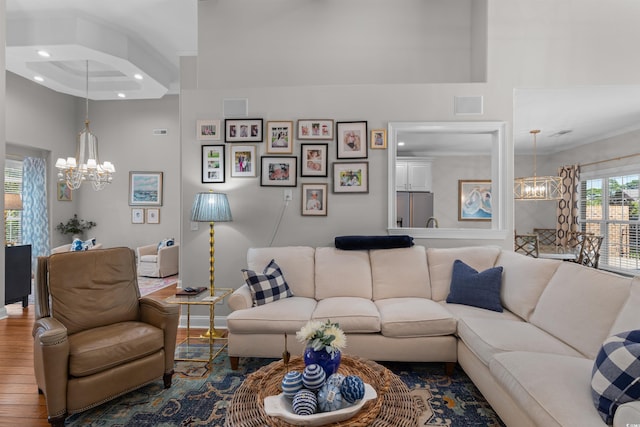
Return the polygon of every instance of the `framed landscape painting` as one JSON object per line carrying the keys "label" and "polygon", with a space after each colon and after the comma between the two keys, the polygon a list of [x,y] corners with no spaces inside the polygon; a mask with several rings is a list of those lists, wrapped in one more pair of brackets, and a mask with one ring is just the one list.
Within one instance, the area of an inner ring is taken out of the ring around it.
{"label": "framed landscape painting", "polygon": [[163,200],[163,172],[150,172],[130,171],[129,176],[129,206],[162,206]]}
{"label": "framed landscape painting", "polygon": [[491,180],[459,180],[458,185],[459,189],[458,194],[458,221],[491,221],[492,217],[492,207]]}

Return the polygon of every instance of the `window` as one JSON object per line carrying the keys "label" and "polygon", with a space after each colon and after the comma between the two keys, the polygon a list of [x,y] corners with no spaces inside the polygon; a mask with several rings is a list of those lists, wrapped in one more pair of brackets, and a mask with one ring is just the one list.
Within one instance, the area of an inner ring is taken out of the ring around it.
{"label": "window", "polygon": [[[640,257],[639,184],[640,172],[622,173],[618,171],[613,173],[585,174],[581,184],[581,225],[582,231],[589,232],[604,236],[602,247],[600,253],[600,268],[634,275],[640,273]],[[640,171],[639,165],[635,169]]]}
{"label": "window", "polygon": [[[5,194],[22,194],[22,161],[6,159],[5,164],[4,189]],[[9,244],[21,244],[22,242],[21,222],[22,218],[20,210],[5,210],[5,241]]]}

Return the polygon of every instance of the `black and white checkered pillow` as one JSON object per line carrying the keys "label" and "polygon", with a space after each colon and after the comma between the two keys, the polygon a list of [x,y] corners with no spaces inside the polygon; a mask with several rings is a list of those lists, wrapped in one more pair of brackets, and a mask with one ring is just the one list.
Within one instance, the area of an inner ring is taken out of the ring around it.
{"label": "black and white checkered pillow", "polygon": [[632,401],[640,400],[640,330],[635,330],[618,334],[608,338],[604,343],[596,359],[593,367],[591,384],[594,403],[603,420],[608,424],[612,423],[614,414],[619,405]]}
{"label": "black and white checkered pillow", "polygon": [[283,274],[273,258],[270,263],[265,268],[262,275],[250,270],[243,269],[242,273],[245,281],[250,288],[255,306],[263,305],[281,299],[293,296],[291,290],[286,282]]}

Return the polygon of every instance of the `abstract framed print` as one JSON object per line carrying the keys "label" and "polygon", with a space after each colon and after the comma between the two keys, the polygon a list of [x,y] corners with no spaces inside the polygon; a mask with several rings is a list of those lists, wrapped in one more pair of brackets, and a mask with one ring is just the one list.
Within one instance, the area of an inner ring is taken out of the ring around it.
{"label": "abstract framed print", "polygon": [[368,154],[367,137],[367,121],[355,121],[353,122],[337,122],[336,126],[337,148],[337,158],[341,159],[350,158],[348,159],[363,158],[367,158]]}
{"label": "abstract framed print", "polygon": [[458,221],[491,221],[492,217],[492,197],[491,180],[458,180]]}

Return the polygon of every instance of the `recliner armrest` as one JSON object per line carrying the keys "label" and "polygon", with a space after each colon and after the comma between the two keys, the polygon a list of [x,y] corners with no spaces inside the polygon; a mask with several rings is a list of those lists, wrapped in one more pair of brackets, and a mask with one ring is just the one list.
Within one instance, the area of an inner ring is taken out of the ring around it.
{"label": "recliner armrest", "polygon": [[164,333],[165,367],[165,374],[173,371],[177,332],[178,322],[179,324],[180,308],[178,304],[170,304],[147,297],[143,297],[139,299],[140,305],[141,321],[162,329]]}

